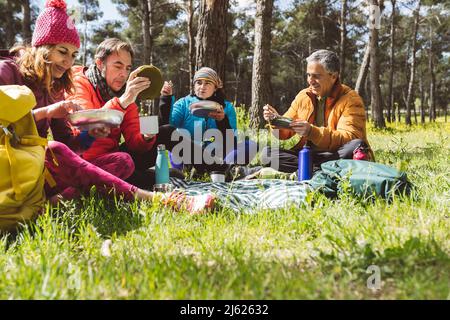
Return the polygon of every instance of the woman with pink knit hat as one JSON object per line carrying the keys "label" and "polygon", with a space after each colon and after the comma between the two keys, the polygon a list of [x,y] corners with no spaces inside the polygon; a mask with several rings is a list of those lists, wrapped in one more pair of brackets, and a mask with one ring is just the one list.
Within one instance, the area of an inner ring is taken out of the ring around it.
{"label": "woman with pink knit hat", "polygon": [[[73,20],[66,13],[66,3],[62,0],[48,0],[43,11],[37,19],[32,39],[31,47],[18,47],[11,50],[12,57],[0,58],[0,85],[26,85],[32,90],[36,98],[37,104],[33,110],[33,114],[40,136],[46,138],[50,128],[55,141],[49,141],[45,163],[46,167],[50,172],[56,185],[45,184],[46,194],[53,203],[61,199],[70,199],[79,196],[79,192],[88,192],[92,186],[96,186],[99,191],[107,195],[112,188],[127,200],[137,199],[153,199],[154,193],[140,189],[122,180],[128,178],[134,170],[134,163],[128,154],[119,152],[112,154],[102,160],[101,166],[104,170],[95,165],[84,160],[71,150],[68,145],[74,150],[82,149],[82,142],[79,136],[74,136],[71,129],[66,122],[65,117],[69,114],[80,109],[73,101],[64,101],[64,91],[70,92],[73,88],[71,70],[77,55],[81,43]],[[214,197],[203,197],[204,204],[199,203],[195,197],[181,196],[177,194],[175,197],[162,196],[169,203],[178,207],[183,206],[189,208],[195,206],[199,211],[213,206]],[[102,137],[103,132],[94,132],[98,137]]]}

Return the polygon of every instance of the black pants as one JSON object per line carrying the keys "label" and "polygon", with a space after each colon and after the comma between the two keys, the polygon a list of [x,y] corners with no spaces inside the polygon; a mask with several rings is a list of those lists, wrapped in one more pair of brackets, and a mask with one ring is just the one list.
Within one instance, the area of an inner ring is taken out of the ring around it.
{"label": "black pants", "polygon": [[[283,149],[266,147],[262,150],[261,157],[262,163],[266,166],[270,166],[279,171],[290,173],[295,172],[298,168],[298,152],[290,150],[285,150]],[[366,144],[362,139],[355,139],[343,145],[336,152],[319,152],[311,149],[311,152],[314,170],[319,168],[322,163],[329,161],[341,159],[353,159],[353,151],[361,144]],[[278,167],[277,164],[277,159],[278,161]]]}

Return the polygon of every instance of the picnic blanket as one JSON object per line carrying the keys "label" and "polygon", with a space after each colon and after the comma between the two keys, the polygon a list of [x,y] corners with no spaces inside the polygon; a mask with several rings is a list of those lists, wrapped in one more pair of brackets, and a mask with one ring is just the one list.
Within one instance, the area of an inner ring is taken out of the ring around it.
{"label": "picnic blanket", "polygon": [[407,178],[406,174],[383,164],[365,161],[353,160],[337,160],[323,163],[320,170],[309,180],[300,182],[296,181],[277,179],[240,180],[229,183],[220,183],[187,181],[176,178],[171,178],[171,182],[177,189],[184,189],[190,196],[210,192],[216,194],[220,205],[228,207],[237,212],[245,212],[249,213],[256,212],[262,209],[273,209],[300,206],[306,203],[306,197],[309,192],[316,190],[331,198],[337,198],[344,182],[348,185],[353,193],[367,200],[376,197],[391,199],[395,194],[410,193],[411,185]]}
{"label": "picnic blanket", "polygon": [[216,194],[220,206],[228,207],[236,212],[253,213],[263,209],[272,209],[283,208],[293,206],[300,206],[305,203],[306,194],[313,189],[307,182],[303,182],[274,179],[241,180],[228,183],[219,183],[207,182],[187,181],[176,178],[170,178],[171,182],[175,188],[182,189],[189,195],[195,195],[210,192]]}

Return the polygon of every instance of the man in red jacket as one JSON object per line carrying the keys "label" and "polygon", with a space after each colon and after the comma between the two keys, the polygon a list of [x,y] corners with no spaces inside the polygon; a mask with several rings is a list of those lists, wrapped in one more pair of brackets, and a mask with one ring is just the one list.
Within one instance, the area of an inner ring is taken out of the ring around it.
{"label": "man in red jacket", "polygon": [[[81,155],[85,160],[90,161],[103,154],[121,151],[129,153],[135,162],[135,172],[126,181],[141,188],[151,189],[154,182],[153,174],[147,169],[155,165],[157,153],[156,148],[158,144],[165,144],[169,151],[174,143],[170,138],[175,128],[169,125],[160,126],[158,136],[140,134],[139,111],[135,102],[139,93],[150,86],[150,80],[145,77],[137,77],[138,69],[132,71],[133,50],[130,44],[116,38],[110,38],[103,41],[97,48],[95,56],[95,62],[89,67],[77,66],[73,67],[75,89],[73,94],[66,94],[67,99],[74,100],[84,109],[93,109],[106,108],[118,110],[124,113],[123,120],[119,128],[103,128],[96,133],[96,137],[91,136],[92,132],[81,132],[85,149]],[[124,143],[120,144],[122,134],[124,138]]]}

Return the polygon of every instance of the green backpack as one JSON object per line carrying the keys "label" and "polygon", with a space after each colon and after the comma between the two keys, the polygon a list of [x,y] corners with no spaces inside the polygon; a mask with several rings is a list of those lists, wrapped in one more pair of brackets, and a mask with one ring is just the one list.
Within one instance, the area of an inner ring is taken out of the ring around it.
{"label": "green backpack", "polygon": [[326,162],[321,165],[321,171],[314,175],[309,183],[316,189],[317,188],[323,192],[327,197],[336,197],[339,190],[341,190],[345,181],[349,182],[351,188],[354,193],[360,196],[369,197],[375,194],[387,199],[391,199],[395,194],[410,193],[411,189],[411,184],[408,180],[406,174],[383,164],[360,160],[347,160],[343,159],[339,160]]}

